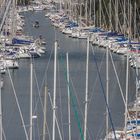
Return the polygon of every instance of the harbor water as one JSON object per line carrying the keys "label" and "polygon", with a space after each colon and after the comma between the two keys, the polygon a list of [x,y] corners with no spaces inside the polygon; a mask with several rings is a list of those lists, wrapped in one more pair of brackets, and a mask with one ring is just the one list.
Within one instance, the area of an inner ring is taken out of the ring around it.
{"label": "harbor water", "polygon": [[[46,140],[52,138],[52,112],[51,99],[53,99],[54,65],[54,43],[56,39],[58,43],[57,76],[56,86],[57,84],[56,95],[56,115],[62,138],[64,140],[68,140],[68,95],[67,91],[66,68],[66,54],[68,51],[69,57],[70,90],[71,94],[71,97],[74,103],[71,103],[71,128],[72,140],[81,140],[80,134],[82,135],[79,128],[83,129],[85,97],[86,73],[86,55],[87,41],[83,39],[78,40],[78,39],[71,38],[61,33],[58,29],[51,25],[49,18],[45,18],[45,11],[41,12],[25,12],[21,14],[25,16],[25,25],[24,30],[25,34],[31,36],[35,39],[42,35],[46,42],[46,53],[39,58],[33,59],[33,115],[38,117],[33,118],[33,140],[41,140],[43,133],[43,113],[44,91],[44,85],[47,85],[48,90],[46,119],[47,121]],[[25,140],[26,138],[15,96],[16,93],[20,107],[28,134],[29,134],[29,130],[30,92],[30,59],[24,59],[19,61],[19,69],[11,70],[4,75],[3,74],[4,82],[4,86],[2,90],[2,103],[3,131],[7,140]],[[97,46],[92,46],[90,43],[89,70],[89,83],[88,116],[87,123],[88,131],[87,135],[89,140],[101,140],[105,135],[105,127],[106,107],[104,94],[106,94],[106,50]],[[111,114],[111,119],[115,128],[124,128],[124,105],[118,83],[115,74],[112,62],[109,55],[109,107]],[[112,54],[114,64],[119,78],[123,93],[125,96],[126,82],[126,58],[122,55]],[[134,68],[129,68],[129,103],[135,99],[135,79],[136,76]],[[32,26],[35,21],[39,21],[40,28],[35,28]],[[56,140],[60,140],[59,132],[56,124]],[[110,124],[110,131],[111,129],[111,122]]]}

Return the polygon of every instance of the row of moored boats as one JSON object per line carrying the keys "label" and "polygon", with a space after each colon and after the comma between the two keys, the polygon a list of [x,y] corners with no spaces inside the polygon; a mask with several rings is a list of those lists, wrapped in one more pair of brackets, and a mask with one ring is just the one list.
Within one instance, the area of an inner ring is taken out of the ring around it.
{"label": "row of moored boats", "polygon": [[[94,45],[99,45],[97,46],[105,48],[107,47],[113,52],[122,55],[127,56],[128,54],[130,65],[135,68],[140,68],[140,54],[139,56],[140,48],[140,42],[128,39],[129,38],[125,36],[116,32],[106,31],[101,28],[96,27],[92,26],[88,27],[77,24],[77,22],[69,19],[72,19],[63,12],[62,11],[60,12],[51,12],[46,14],[45,16],[49,18],[52,22],[52,25],[59,29],[60,31],[70,37],[75,38],[82,39],[86,39],[89,37],[90,42]],[[124,140],[128,139],[131,140],[140,139],[140,103],[138,98],[137,100],[128,107],[127,125],[126,128],[115,130],[115,132],[111,131],[109,133],[105,138],[105,140]]]}

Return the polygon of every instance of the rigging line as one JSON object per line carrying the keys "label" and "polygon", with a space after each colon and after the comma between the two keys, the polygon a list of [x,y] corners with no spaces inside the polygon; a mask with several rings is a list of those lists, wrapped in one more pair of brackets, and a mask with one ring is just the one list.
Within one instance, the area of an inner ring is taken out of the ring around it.
{"label": "rigging line", "polygon": [[[109,11],[108,13],[107,7],[104,0],[103,0],[104,8],[105,6],[106,13],[109,19]],[[118,23],[121,29],[123,30],[123,28],[121,26],[120,20],[118,18]],[[111,26],[113,30],[113,26],[111,22]],[[105,17],[105,13],[104,16],[102,17]]]}
{"label": "rigging line", "polygon": [[[137,16],[135,17],[138,17],[138,20],[140,20],[140,13],[138,8],[136,8],[136,10]],[[139,34],[140,30],[138,27],[138,24],[136,24],[136,25],[138,32],[137,34],[140,35],[140,32]],[[136,18],[136,19],[137,19],[137,18]]]}
{"label": "rigging line", "polygon": [[113,58],[111,52],[109,50],[110,58],[111,56],[111,61],[113,66],[116,77],[119,87],[121,94],[124,104],[125,104],[125,100],[124,96],[120,82],[117,72],[115,66]]}
{"label": "rigging line", "polygon": [[[70,81],[72,89],[73,87],[73,92],[75,96],[79,109],[82,117],[82,120],[84,120],[84,115],[82,111],[82,108],[80,106],[79,100],[77,96],[77,93],[72,80],[70,76]],[[90,133],[89,134],[89,129],[87,127],[87,131],[89,139],[90,140],[92,140]],[[64,71],[65,69],[64,76],[66,71],[67,74],[66,70],[66,66],[65,68],[64,62],[61,61],[62,64],[63,62]],[[69,86],[68,84],[67,86]],[[61,57],[62,57],[62,56],[61,55]],[[65,77],[65,79],[66,79],[66,78]]]}
{"label": "rigging line", "polygon": [[25,124],[22,113],[21,108],[19,104],[18,98],[16,94],[15,88],[13,83],[9,69],[8,68],[8,73],[12,86],[14,94],[16,101],[17,106],[20,114],[20,116],[24,130],[26,138],[26,140],[29,140],[27,131],[25,125]]}
{"label": "rigging line", "polygon": [[[123,32],[123,27],[122,28],[121,19],[119,19],[120,14],[122,15],[124,10],[123,8],[123,2],[121,1],[118,2],[118,7],[120,7],[121,10],[121,13],[118,13],[118,32],[120,28],[120,32],[122,33]],[[114,6],[115,6],[115,5]],[[120,5],[120,6],[119,6]]]}
{"label": "rigging line", "polygon": [[[121,94],[123,100],[124,106],[126,102],[125,101],[124,96],[121,85],[120,86],[120,81],[116,70],[113,58],[111,52],[110,53],[111,60],[115,74],[117,80],[117,84],[118,83]],[[128,112],[128,109],[127,111],[128,118],[130,121],[130,116]],[[134,129],[133,132],[134,134]],[[131,122],[130,123],[131,125]]]}
{"label": "rigging line", "polygon": [[[121,94],[124,104],[125,106],[126,103],[122,89],[121,84],[120,86],[120,81],[117,73],[113,59],[111,52],[110,53],[111,61],[113,66],[116,77],[119,87]],[[130,116],[127,109],[128,120],[129,118],[130,120]]]}
{"label": "rigging line", "polygon": [[0,25],[0,31],[1,33],[5,20],[7,15],[10,8],[11,2],[13,0],[10,0],[7,5],[6,8],[6,9],[4,13],[4,15],[2,21]]}
{"label": "rigging line", "polygon": [[[118,30],[119,32],[119,27],[120,29],[123,33],[123,26],[122,28],[121,23],[119,17],[119,12],[118,15],[118,20],[117,18],[118,22]],[[118,8],[120,4],[120,8],[123,12],[123,6],[122,8],[121,2],[118,2]],[[114,7],[115,10],[115,5],[116,7],[115,2],[115,0],[113,4],[112,4]]]}
{"label": "rigging line", "polygon": [[[6,5],[7,5],[5,0],[4,0],[1,2],[0,9],[0,16],[1,18],[4,13],[6,9],[5,10]],[[7,0],[7,2],[8,2],[8,1]]]}
{"label": "rigging line", "polygon": [[[41,97],[41,95],[44,83],[47,84],[48,83],[45,83],[47,80],[47,73],[49,66],[52,56],[53,52],[53,49],[51,49],[51,52],[49,58],[48,63],[46,67],[44,76],[42,77],[44,77],[42,81],[41,87],[39,90],[39,86],[36,74],[36,72],[34,69],[35,78],[37,85],[38,92],[39,96],[38,100],[35,106],[35,110],[34,108],[35,111],[37,109],[37,105],[38,105],[40,99],[40,101],[41,105],[43,113],[44,113],[43,105]],[[46,124],[48,131],[49,139],[51,140],[50,132],[49,129],[48,125],[47,124],[48,124],[46,121]]]}
{"label": "rigging line", "polygon": [[59,85],[58,83],[59,89],[59,93],[58,91],[60,98],[60,109],[61,119],[61,123],[62,127],[61,125],[62,129],[62,136],[64,140],[64,130],[63,123],[63,119],[62,106],[62,97],[61,92],[62,94],[61,90],[60,86],[61,88],[60,84],[60,80],[61,82],[60,77],[60,65],[58,61],[58,78],[59,76],[58,81]]}
{"label": "rigging line", "polygon": [[[116,77],[119,87],[121,94],[124,104],[124,106],[126,102],[125,101],[124,96],[121,85],[120,86],[120,81],[115,67],[114,61],[112,55],[111,51],[110,53],[109,51],[111,59],[111,60],[114,70]],[[131,120],[131,118],[129,114],[128,109],[127,111],[128,119]],[[133,129],[133,133],[136,133],[134,131]],[[132,124],[131,121],[130,124]]]}
{"label": "rigging line", "polygon": [[138,8],[136,8],[136,11],[139,18],[140,20],[140,13]]}
{"label": "rigging line", "polygon": [[101,136],[104,134],[100,134],[105,132],[105,129],[104,131],[105,123],[105,118],[101,123],[99,130],[95,139],[96,140],[102,139],[101,138]]}
{"label": "rigging line", "polygon": [[108,105],[107,100],[106,98],[104,89],[103,84],[101,78],[101,77],[98,66],[96,59],[95,54],[93,47],[92,46],[92,51],[95,63],[97,69],[98,77],[99,75],[100,85],[102,90],[101,94],[102,92],[105,102],[105,104],[107,108],[109,116],[110,121],[113,131],[115,138],[115,140],[117,140],[114,126],[111,114],[110,109]]}
{"label": "rigging line", "polygon": [[[88,108],[90,108],[92,99],[94,103],[94,98],[93,97],[94,96],[94,90],[98,79],[98,75],[97,74],[94,81],[94,84],[93,84],[92,92],[91,93],[93,93],[93,94],[91,94],[91,97],[89,99],[91,99],[89,100],[89,107]],[[99,67],[99,73],[101,71],[102,65],[104,61],[103,60],[104,60],[105,56],[106,53],[104,52],[104,54],[102,55],[101,62],[98,67]],[[99,129],[98,136],[100,134],[100,130]],[[95,139],[98,140],[98,137]],[[103,126],[103,125],[100,125]],[[95,47],[95,46],[94,46]],[[92,107],[93,107],[93,106]],[[102,124],[102,123],[101,123]],[[93,133],[93,132],[92,132]]]}
{"label": "rigging line", "polygon": [[[125,106],[126,102],[124,98],[124,95],[121,87],[119,79],[115,66],[112,55],[111,51],[110,54],[111,60],[114,70],[117,80],[121,94],[124,104]],[[132,120],[131,119],[130,115],[127,109],[128,120]],[[133,134],[135,134],[134,130],[133,129]],[[131,121],[130,124],[132,125]],[[137,75],[136,74],[136,76],[137,76]]]}
{"label": "rigging line", "polygon": [[[109,11],[108,12],[107,7],[104,0],[103,1],[103,3],[108,17],[108,20],[110,18]],[[113,26],[111,21],[111,23],[111,29]],[[108,7],[108,9],[109,9],[109,8]]]}
{"label": "rigging line", "polygon": [[[84,115],[82,111],[82,107],[81,109],[80,106],[79,100],[76,93],[76,88],[75,90],[74,85],[72,79],[70,78],[71,85],[73,88],[73,92],[74,90],[73,94],[74,93],[77,101],[78,107],[79,107],[82,118],[83,121],[84,119]],[[89,130],[87,127],[87,131],[89,139],[89,140],[93,140],[92,139],[90,135]]]}
{"label": "rigging line", "polygon": [[[57,118],[55,115],[56,126],[57,124],[58,131],[60,138],[60,140],[63,140],[62,137],[60,129]],[[53,109],[53,104],[52,99],[49,91],[48,93],[51,104],[51,105]]]}
{"label": "rigging line", "polygon": [[[103,21],[103,25],[107,25],[107,23],[105,15],[103,9],[101,9],[101,12],[103,16],[103,20],[101,21]],[[102,27],[105,28],[105,27],[106,26]]]}
{"label": "rigging line", "polygon": [[[36,103],[33,114],[36,112],[37,112],[37,107],[39,103],[39,99],[40,101],[41,106],[43,114],[44,112],[43,105],[41,97],[41,91],[39,90],[39,86],[36,74],[35,69],[34,71],[35,79],[37,86],[37,88],[38,92],[37,92],[39,97]],[[51,140],[50,131],[48,125],[47,126],[48,123],[46,121],[46,125],[48,130],[49,140]]]}
{"label": "rigging line", "polygon": [[37,104],[38,106],[39,100],[40,100],[42,108],[42,112],[43,110],[43,105],[41,97],[41,94],[43,89],[44,83],[46,84],[48,84],[44,82],[48,81],[44,78],[47,78],[47,73],[49,66],[52,55],[53,50],[52,48],[51,54],[49,58],[49,59],[45,72],[45,74],[44,74],[41,86],[41,88],[39,88],[38,80],[37,79],[36,71],[34,68],[34,74],[37,86],[37,90],[38,90],[39,97],[36,103],[34,111],[35,110],[37,109]]}
{"label": "rigging line", "polygon": [[[37,81],[36,71],[34,70],[35,79],[37,86],[37,88],[38,92],[37,92],[39,96],[38,100],[36,102],[33,113],[34,115],[36,111],[37,113],[37,107],[39,103],[39,99],[40,101],[41,106],[43,114],[44,112],[43,105],[41,97],[41,92],[39,88],[38,79]],[[51,139],[50,135],[50,131],[47,124],[49,123],[46,122],[47,129],[48,131],[49,139]]]}
{"label": "rigging line", "polygon": [[5,140],[6,140],[6,137],[4,129],[1,129],[4,131],[2,131],[4,139]]}
{"label": "rigging line", "polygon": [[[56,121],[59,133],[60,139],[62,140],[62,136],[60,130],[58,123],[57,117],[56,116]],[[39,88],[37,80],[36,73],[35,74],[36,79],[35,77],[37,85],[39,91]],[[39,97],[41,101],[40,93],[39,96]],[[42,108],[43,106],[42,102],[41,100]],[[36,109],[37,107],[38,102],[36,105]],[[35,73],[35,70],[34,71]],[[39,93],[39,92],[38,91],[38,93]],[[38,101],[39,103],[39,100]]]}
{"label": "rigging line", "polygon": [[[99,68],[99,73],[101,71],[102,65],[104,61],[103,61],[105,56],[105,52],[102,57],[100,65],[98,66]],[[92,93],[94,93],[94,89],[96,85],[98,79],[98,75],[97,74],[95,80],[92,90],[91,94]],[[94,94],[92,94],[90,98],[90,102],[92,99]],[[90,105],[91,101],[90,103],[89,101],[89,107]]]}
{"label": "rigging line", "polygon": [[[74,113],[74,116],[76,120],[80,134],[81,139],[84,140],[83,129],[82,131],[81,123],[78,111],[76,107],[77,105],[76,106],[77,101],[76,103],[76,98],[74,97],[72,93],[74,93],[71,91],[73,91],[71,83],[70,83],[67,78],[66,67],[64,73],[64,74],[67,85],[68,87],[69,85],[70,93],[70,104],[72,104],[72,108]],[[63,59],[61,54],[60,61],[63,62],[62,59],[63,61]]]}

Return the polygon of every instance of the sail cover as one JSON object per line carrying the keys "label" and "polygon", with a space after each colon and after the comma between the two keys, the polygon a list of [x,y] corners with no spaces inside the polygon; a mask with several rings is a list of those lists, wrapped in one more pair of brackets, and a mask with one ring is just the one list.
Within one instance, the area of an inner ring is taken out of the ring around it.
{"label": "sail cover", "polygon": [[12,40],[12,44],[24,44],[29,45],[34,42],[27,40],[20,39],[14,38]]}

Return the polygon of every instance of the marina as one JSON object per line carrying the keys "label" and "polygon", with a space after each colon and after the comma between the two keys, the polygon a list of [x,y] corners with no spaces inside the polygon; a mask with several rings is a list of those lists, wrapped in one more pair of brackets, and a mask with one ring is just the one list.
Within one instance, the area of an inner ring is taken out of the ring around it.
{"label": "marina", "polygon": [[[0,120],[2,128],[0,127],[3,139],[12,140],[37,140],[41,139],[64,140],[68,139],[77,140],[123,140],[129,137],[132,139],[138,139],[139,135],[139,115],[137,116],[139,104],[139,84],[137,83],[139,78],[139,56],[137,56],[137,45],[131,46],[130,48],[131,43],[138,44],[139,42],[134,41],[128,42],[128,38],[110,32],[102,31],[102,28],[88,27],[77,28],[78,24],[74,22],[69,23],[64,13],[45,10],[43,3],[41,6],[37,5],[29,7],[19,7],[19,20],[24,19],[22,25],[23,29],[20,29],[21,23],[18,28],[15,38],[12,38],[12,43],[8,34],[10,27],[5,25],[5,34],[1,38],[2,45],[4,44],[6,48],[0,50],[5,54],[2,60],[5,70],[3,75],[2,68],[0,79],[3,81],[1,91],[1,103]],[[108,131],[106,131],[106,119],[108,116]],[[8,23],[13,25],[15,21],[11,22],[9,19]],[[108,90],[108,98],[106,92],[107,88]],[[21,35],[22,31],[25,35]]]}
{"label": "marina", "polygon": [[[85,74],[86,52],[86,40],[78,40],[69,38],[57,30],[55,30],[51,23],[49,19],[43,19],[45,18],[42,12],[38,12],[34,13],[26,13],[26,18],[30,17],[30,22],[25,20],[25,32],[29,35],[34,35],[34,38],[38,38],[39,33],[45,38],[47,42],[46,47],[46,54],[39,58],[34,60],[34,68],[36,72],[36,76],[38,80],[39,88],[42,92],[40,93],[43,97],[43,90],[42,83],[44,79],[44,74],[45,76],[47,72],[47,84],[51,94],[53,91],[53,55],[52,57],[46,73],[46,68],[48,64],[51,53],[53,53],[55,37],[55,31],[59,45],[59,53],[65,56],[66,52],[69,52],[70,61],[71,77],[74,86],[76,91],[76,95],[82,110],[84,106],[85,80]],[[90,76],[90,80],[89,84],[90,90],[89,92],[91,97],[89,110],[89,127],[91,138],[97,139],[101,139],[105,132],[103,128],[105,125],[105,108],[103,96],[102,97],[99,81],[97,74],[97,71],[92,53],[90,53],[90,66],[89,70]],[[23,129],[16,104],[11,83],[9,79],[9,75],[7,73],[4,77],[4,87],[2,90],[2,94],[3,116],[5,116],[3,119],[3,124],[5,132],[7,139],[12,139],[14,140],[19,138],[24,140],[25,138]],[[19,64],[20,68],[16,70],[10,70],[11,77],[13,81],[22,110],[27,125],[28,127],[29,121],[29,93],[30,61],[25,59],[26,60],[20,60]],[[113,70],[109,72],[111,76],[110,81],[111,85],[109,90],[112,91],[110,97],[110,103],[114,120],[117,127],[121,127],[123,122],[124,114],[123,102],[121,98],[120,92],[118,88],[118,85],[114,82],[115,78]],[[63,106],[62,110],[64,111],[60,119],[64,118],[61,127],[66,131],[64,134],[64,139],[66,139],[68,134],[67,121],[67,104],[66,81],[64,75],[63,65],[58,71],[60,72],[59,82],[58,89],[58,113],[62,111],[60,111]],[[125,77],[124,72],[126,64],[125,58],[114,54],[115,63],[119,74],[120,80],[125,87]],[[96,55],[97,62],[101,70],[102,81],[105,81],[105,64],[103,63],[105,58],[105,49],[95,47]],[[79,138],[78,129],[73,114],[72,121],[73,119],[72,128],[72,136],[75,140]],[[44,22],[40,23],[39,29],[35,30],[31,26],[31,22],[38,18],[42,18]],[[52,125],[51,120],[52,110],[49,99],[48,101],[48,106],[47,119],[50,127]],[[128,83],[131,85],[131,90],[135,89],[134,83],[134,79],[135,75],[132,68],[131,71],[132,74],[133,72],[132,83]],[[34,84],[34,97],[37,101],[39,97],[37,88]],[[37,114],[42,114],[42,110],[39,102],[38,105]],[[42,115],[39,115],[39,125],[41,130],[42,119]],[[135,94],[131,93],[130,97],[131,102],[134,98]],[[37,139],[41,135],[37,134],[35,138]],[[120,65],[123,69],[118,69]],[[109,70],[113,69],[111,65]],[[37,124],[35,123],[35,129]],[[6,121],[9,120],[9,123]]]}

